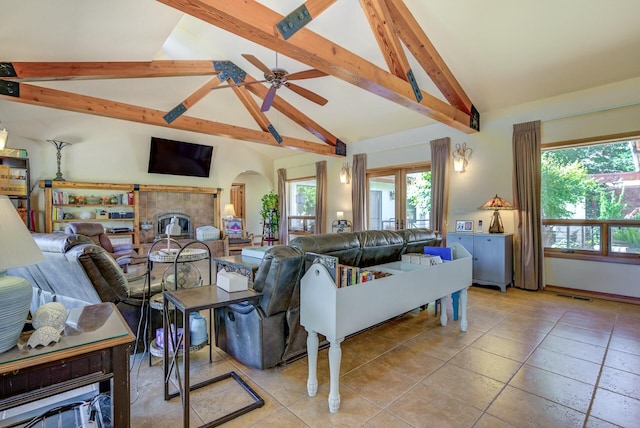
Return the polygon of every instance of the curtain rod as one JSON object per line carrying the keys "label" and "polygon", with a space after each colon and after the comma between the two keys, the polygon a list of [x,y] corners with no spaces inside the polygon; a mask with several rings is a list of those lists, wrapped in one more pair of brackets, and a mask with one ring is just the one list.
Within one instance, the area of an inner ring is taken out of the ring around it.
{"label": "curtain rod", "polygon": [[542,122],[548,122],[560,120],[586,115],[619,109],[631,107],[635,106],[640,105],[640,101],[632,103],[624,104],[616,106],[605,107],[598,109],[586,111],[578,113],[555,117],[553,118],[542,120]]}

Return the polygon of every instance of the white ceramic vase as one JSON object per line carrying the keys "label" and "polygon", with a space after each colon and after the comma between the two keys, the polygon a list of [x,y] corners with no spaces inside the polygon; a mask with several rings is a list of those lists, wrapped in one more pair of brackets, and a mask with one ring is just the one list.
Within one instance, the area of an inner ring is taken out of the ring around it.
{"label": "white ceramic vase", "polygon": [[6,272],[0,272],[0,304],[0,353],[6,352],[16,345],[23,329],[28,315],[32,296],[32,286],[23,278],[6,275]]}

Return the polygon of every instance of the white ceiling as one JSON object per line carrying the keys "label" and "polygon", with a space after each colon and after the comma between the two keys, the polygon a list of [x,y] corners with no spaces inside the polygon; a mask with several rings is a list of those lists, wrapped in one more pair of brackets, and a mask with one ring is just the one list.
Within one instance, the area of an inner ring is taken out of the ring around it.
{"label": "white ceiling", "polygon": [[[481,115],[487,112],[539,99],[640,76],[640,0],[539,0],[535,2],[518,0],[404,0]],[[226,32],[153,0],[60,0],[48,2],[5,0],[3,4],[3,23],[0,27],[1,61],[147,61],[156,59],[187,59],[230,60],[259,80],[263,74],[242,57],[242,53],[251,53],[269,66],[275,66],[276,53]],[[325,107],[317,106],[285,88],[279,89],[278,94],[346,143],[388,134],[433,123],[430,119],[333,77],[327,76],[298,83],[330,100]],[[168,111],[211,78],[203,77],[67,81],[38,83],[50,87]],[[385,64],[358,1],[340,0],[309,24],[307,28],[385,69]],[[26,137],[70,115],[76,120],[86,115],[57,111],[0,100],[0,118],[3,126]],[[189,111],[187,115],[254,129],[260,129],[230,89],[214,90]],[[316,141],[314,137],[271,108],[267,115],[281,135]],[[263,4],[285,16],[301,4],[303,0],[261,0]],[[421,89],[443,99],[426,74],[407,52]],[[291,72],[306,70],[307,66],[278,54],[278,65]],[[271,157],[294,155],[300,152],[251,144]]]}

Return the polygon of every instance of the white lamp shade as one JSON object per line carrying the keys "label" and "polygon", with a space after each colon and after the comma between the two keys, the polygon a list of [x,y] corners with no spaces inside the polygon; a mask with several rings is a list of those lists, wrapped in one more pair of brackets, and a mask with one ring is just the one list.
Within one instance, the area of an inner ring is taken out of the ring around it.
{"label": "white lamp shade", "polygon": [[10,268],[16,268],[36,264],[45,260],[43,255],[9,198],[4,195],[0,195],[0,272]]}
{"label": "white lamp shade", "polygon": [[224,209],[224,216],[227,218],[231,218],[235,217],[235,209],[233,204],[229,203],[230,204],[225,204]]}

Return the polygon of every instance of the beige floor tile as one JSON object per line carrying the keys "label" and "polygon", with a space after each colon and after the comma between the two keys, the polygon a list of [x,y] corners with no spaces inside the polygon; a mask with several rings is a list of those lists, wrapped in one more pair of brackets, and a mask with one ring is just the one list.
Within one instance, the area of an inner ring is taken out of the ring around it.
{"label": "beige floor tile", "polygon": [[583,342],[602,347],[607,347],[611,335],[607,332],[600,332],[568,324],[558,324],[548,333],[551,335],[573,340]]}
{"label": "beige floor tile", "polygon": [[401,373],[407,376],[414,377],[421,379],[432,373],[445,363],[443,361],[429,355],[418,353],[408,347],[401,345],[380,356],[373,361],[382,365],[388,369],[392,369]]}
{"label": "beige floor tile", "polygon": [[261,419],[250,425],[248,423],[243,416],[237,419],[223,425],[226,428],[243,428],[248,426],[264,428],[280,428],[284,427],[291,428],[300,428],[309,427],[305,423],[286,408],[282,408],[266,416],[262,415]]}
{"label": "beige floor tile", "polygon": [[347,386],[361,396],[380,407],[384,408],[417,384],[423,378],[415,376],[408,376],[396,370],[392,369],[377,362],[373,361],[348,373],[340,379],[340,383]]}
{"label": "beige floor tile", "polygon": [[472,371],[506,384],[521,366],[520,362],[509,359],[487,352],[469,347],[462,351],[449,361],[450,363],[462,368]]}
{"label": "beige floor tile", "polygon": [[381,411],[381,408],[360,396],[347,387],[341,386],[340,393],[341,402],[339,411],[336,413],[330,413],[328,406],[328,399],[329,387],[321,387],[315,397],[307,397],[289,406],[288,409],[297,417],[310,427],[327,427],[331,426],[354,427],[363,425]]}
{"label": "beige floor tile", "polygon": [[411,428],[411,425],[397,417],[392,415],[386,411],[382,411],[375,416],[364,424],[363,426],[367,428]]}
{"label": "beige floor tile", "polygon": [[624,371],[640,375],[640,355],[631,354],[615,350],[610,349],[607,353],[604,364],[606,366],[615,368]]}
{"label": "beige floor tile", "polygon": [[429,388],[449,395],[475,407],[484,411],[491,402],[504,387],[505,384],[490,378],[454,365],[448,362],[421,383]]}
{"label": "beige floor tile", "polygon": [[637,316],[625,315],[621,315],[616,322],[614,329],[614,334],[620,336],[631,338],[638,339],[640,340],[640,318]]}
{"label": "beige floor tile", "polygon": [[619,428],[619,426],[603,420],[596,418],[592,416],[589,416],[584,426],[584,428]]}
{"label": "beige floor tile", "polygon": [[634,428],[639,426],[640,416],[640,401],[634,399],[623,395],[617,394],[613,392],[598,388],[596,391],[591,411],[591,416],[601,419],[626,428]]}
{"label": "beige floor tile", "polygon": [[535,344],[518,342],[510,339],[490,334],[485,334],[470,345],[471,347],[501,356],[515,361],[522,362],[526,359],[535,348]]}
{"label": "beige floor tile", "polygon": [[605,312],[589,310],[577,311],[579,310],[571,310],[564,314],[558,322],[562,324],[568,324],[588,329],[607,333],[612,331],[615,321],[615,314]]}
{"label": "beige floor tile", "polygon": [[597,380],[601,365],[590,362],[543,349],[537,348],[532,354],[525,363],[532,366],[536,367],[592,385],[595,385]]}
{"label": "beige floor tile", "polygon": [[546,337],[547,333],[536,329],[530,328],[525,325],[521,325],[511,322],[501,322],[489,331],[490,334],[502,337],[519,342],[534,345],[538,344]]}
{"label": "beige floor tile", "polygon": [[582,427],[586,415],[577,411],[513,387],[507,386],[504,391],[500,394],[486,412],[517,427]]}
{"label": "beige floor tile", "polygon": [[556,325],[556,321],[542,319],[537,317],[534,313],[526,312],[516,312],[503,320],[502,323],[516,327],[530,329],[538,331],[538,332],[547,333]]}
{"label": "beige floor tile", "polygon": [[635,374],[604,366],[602,371],[598,386],[600,388],[630,397],[640,401],[640,375]]}
{"label": "beige floor tile", "polygon": [[509,428],[515,426],[498,418],[487,413],[484,413],[481,417],[473,427],[474,428]]}
{"label": "beige floor tile", "polygon": [[390,413],[400,418],[415,427],[472,427],[482,414],[480,410],[449,395],[441,393],[439,389],[420,384],[390,405],[386,410]]}
{"label": "beige floor tile", "polygon": [[544,349],[595,363],[601,364],[604,358],[606,347],[597,346],[587,343],[552,335],[549,335],[540,343],[539,348]]}
{"label": "beige floor tile", "polygon": [[525,366],[518,371],[514,377],[509,383],[510,386],[514,387],[547,399],[576,410],[583,413],[587,412],[594,390],[594,386],[562,376],[531,366]]}
{"label": "beige floor tile", "polygon": [[629,337],[616,336],[615,331],[610,340],[609,348],[612,349],[636,355],[640,355],[640,339],[628,338]]}

